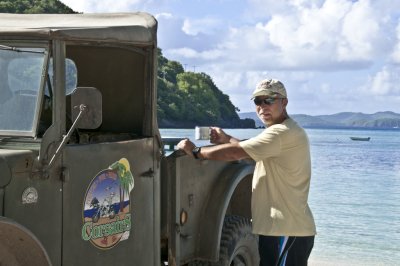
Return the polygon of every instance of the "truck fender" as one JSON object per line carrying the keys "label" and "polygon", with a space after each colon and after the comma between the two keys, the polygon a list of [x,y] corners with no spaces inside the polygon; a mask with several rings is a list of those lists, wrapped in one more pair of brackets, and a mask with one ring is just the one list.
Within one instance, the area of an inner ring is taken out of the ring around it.
{"label": "truck fender", "polygon": [[0,216],[0,265],[18,265],[22,266],[29,265],[51,265],[51,263],[47,253],[38,239],[26,228],[11,219]]}
{"label": "truck fender", "polygon": [[202,217],[206,217],[202,223],[199,230],[199,235],[198,256],[202,258],[214,261],[218,260],[220,244],[221,234],[225,215],[232,196],[236,188],[240,182],[242,180],[247,176],[252,175],[254,170],[254,164],[235,163],[230,165],[218,176],[214,187],[210,194],[208,199],[202,212]]}

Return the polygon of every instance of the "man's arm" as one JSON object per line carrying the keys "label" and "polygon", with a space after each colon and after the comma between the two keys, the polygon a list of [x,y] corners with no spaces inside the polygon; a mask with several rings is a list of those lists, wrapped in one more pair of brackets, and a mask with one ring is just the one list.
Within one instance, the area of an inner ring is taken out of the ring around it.
{"label": "man's arm", "polygon": [[218,145],[214,146],[202,147],[199,154],[199,158],[204,159],[214,160],[229,161],[241,160],[242,159],[251,158],[239,144],[239,142],[233,142],[235,143],[230,143]]}
{"label": "man's arm", "polygon": [[[201,147],[200,152],[197,153],[197,157],[200,159],[216,160],[227,161],[233,161],[247,158],[251,158],[239,144],[239,142],[235,142],[233,143],[229,143],[218,145],[213,146]],[[182,150],[188,155],[193,156],[192,150],[197,147],[188,139],[184,139],[178,143],[177,147]]]}

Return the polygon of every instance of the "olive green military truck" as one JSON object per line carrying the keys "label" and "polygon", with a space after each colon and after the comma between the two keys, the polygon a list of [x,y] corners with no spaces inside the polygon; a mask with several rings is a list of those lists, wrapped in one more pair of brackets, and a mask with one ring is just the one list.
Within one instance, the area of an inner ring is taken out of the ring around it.
{"label": "olive green military truck", "polygon": [[254,165],[252,161],[222,162],[196,160],[177,151],[167,151],[178,140],[161,138],[157,124],[156,109],[157,53],[157,21],[150,14],[138,12],[109,14],[32,15],[0,14],[0,265],[175,265],[257,265],[257,238],[251,234],[250,206],[251,180]]}

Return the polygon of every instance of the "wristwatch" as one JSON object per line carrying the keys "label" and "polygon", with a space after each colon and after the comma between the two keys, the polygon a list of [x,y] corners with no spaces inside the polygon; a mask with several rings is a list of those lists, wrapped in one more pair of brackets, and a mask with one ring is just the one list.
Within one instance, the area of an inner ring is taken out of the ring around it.
{"label": "wristwatch", "polygon": [[201,147],[195,147],[192,151],[192,153],[195,158],[196,159],[200,159],[199,156],[200,150],[201,152]]}

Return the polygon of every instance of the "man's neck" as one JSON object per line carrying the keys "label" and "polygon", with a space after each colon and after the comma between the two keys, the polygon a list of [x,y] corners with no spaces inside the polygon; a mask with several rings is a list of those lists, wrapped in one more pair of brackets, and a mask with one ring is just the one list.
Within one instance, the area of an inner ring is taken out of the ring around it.
{"label": "man's neck", "polygon": [[268,127],[276,124],[282,124],[285,120],[289,118],[288,114],[286,113],[288,112],[284,112],[277,120],[270,124],[267,124]]}

